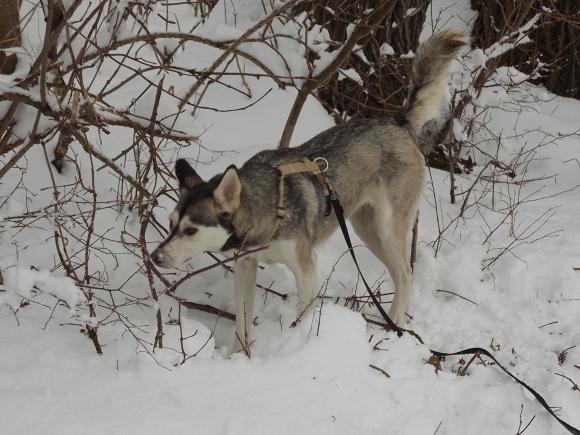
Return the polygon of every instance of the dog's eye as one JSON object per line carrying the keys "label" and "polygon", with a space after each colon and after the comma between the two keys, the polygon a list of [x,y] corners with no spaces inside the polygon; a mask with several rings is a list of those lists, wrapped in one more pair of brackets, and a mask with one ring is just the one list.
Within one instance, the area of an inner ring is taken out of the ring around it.
{"label": "dog's eye", "polygon": [[183,230],[183,234],[187,236],[193,236],[197,231],[197,229],[192,227],[188,227]]}

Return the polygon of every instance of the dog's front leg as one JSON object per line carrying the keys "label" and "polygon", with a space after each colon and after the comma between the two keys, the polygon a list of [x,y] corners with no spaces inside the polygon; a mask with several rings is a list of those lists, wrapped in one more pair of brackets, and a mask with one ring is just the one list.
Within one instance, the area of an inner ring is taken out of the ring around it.
{"label": "dog's front leg", "polygon": [[257,262],[254,258],[245,257],[237,261],[235,268],[235,287],[236,309],[236,331],[234,339],[235,343],[234,348],[235,352],[243,351],[248,356],[250,356],[250,348],[253,310],[255,295],[255,291],[257,267]]}
{"label": "dog's front leg", "polygon": [[296,321],[300,321],[307,312],[312,309],[316,302],[318,286],[316,272],[316,255],[311,252],[299,252],[297,258],[289,266],[294,275],[298,293],[297,317]]}

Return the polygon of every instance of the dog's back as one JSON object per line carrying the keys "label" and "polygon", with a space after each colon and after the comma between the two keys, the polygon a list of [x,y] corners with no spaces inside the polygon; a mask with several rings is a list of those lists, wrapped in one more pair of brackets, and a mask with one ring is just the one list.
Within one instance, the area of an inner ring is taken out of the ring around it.
{"label": "dog's back", "polygon": [[[322,156],[329,164],[325,176],[337,193],[348,217],[365,201],[372,201],[372,195],[377,189],[388,188],[386,193],[393,202],[417,196],[416,192],[422,189],[423,182],[424,160],[407,127],[388,119],[355,120],[328,129],[298,147],[280,150],[268,150],[259,153],[247,162],[240,172],[243,178],[247,173],[247,184],[263,183],[268,186],[270,201],[265,197],[259,202],[270,212],[275,209],[275,200],[277,196],[277,171],[272,169],[282,164],[296,162],[305,157],[312,159]],[[304,231],[304,235],[316,241],[324,240],[336,227],[336,218],[325,217],[327,206],[323,189],[309,174],[290,176],[286,181],[284,204],[288,212],[288,218],[284,220],[279,233],[279,238],[295,237],[297,231]],[[267,210],[256,210],[255,205],[250,213],[261,213]],[[254,196],[251,203],[256,204]],[[260,192],[265,190],[260,186]]]}

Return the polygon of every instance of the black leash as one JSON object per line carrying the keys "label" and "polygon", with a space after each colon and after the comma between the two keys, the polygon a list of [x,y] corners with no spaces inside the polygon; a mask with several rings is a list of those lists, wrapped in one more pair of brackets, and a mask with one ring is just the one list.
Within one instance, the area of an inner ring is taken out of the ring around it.
{"label": "black leash", "polygon": [[330,194],[330,201],[335,213],[353,260],[357,268],[359,275],[365,286],[374,304],[389,327],[391,329],[396,332],[399,337],[403,335],[403,330],[397,326],[385,311],[377,299],[363,275],[356,257],[354,251],[344,216],[344,212],[341,204],[335,191],[331,189]]}
{"label": "black leash", "polygon": [[[421,341],[419,337],[411,332],[397,326],[387,314],[374,294],[363,275],[355,255],[346,223],[342,206],[335,191],[330,188],[330,201],[347,245],[362,281],[375,306],[389,327],[401,337],[404,332],[409,332]],[[573,435],[580,435],[580,430],[572,426],[559,418],[541,395],[527,384],[518,378],[500,364],[496,358],[488,350],[478,347],[465,349],[457,352],[447,353],[429,349],[434,356],[441,358],[448,356],[469,355],[482,354],[493,360],[498,367],[532,394],[541,405],[565,428]]]}
{"label": "black leash", "polygon": [[530,386],[518,378],[500,364],[498,360],[488,351],[482,348],[477,347],[475,348],[470,348],[452,353],[447,353],[436,351],[430,349],[430,352],[437,357],[442,358],[448,356],[464,355],[479,354],[483,354],[494,361],[499,368],[533,395],[540,404],[565,428],[572,434],[576,435],[580,435],[580,430],[574,427],[558,417],[542,396]]}

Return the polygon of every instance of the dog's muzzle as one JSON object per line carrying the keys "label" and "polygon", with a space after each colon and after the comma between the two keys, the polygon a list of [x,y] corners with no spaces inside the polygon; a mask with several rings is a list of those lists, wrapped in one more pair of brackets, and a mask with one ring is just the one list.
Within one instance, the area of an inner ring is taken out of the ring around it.
{"label": "dog's muzzle", "polygon": [[170,267],[169,260],[168,256],[158,249],[157,249],[150,254],[151,260],[158,266],[163,268],[167,268]]}

